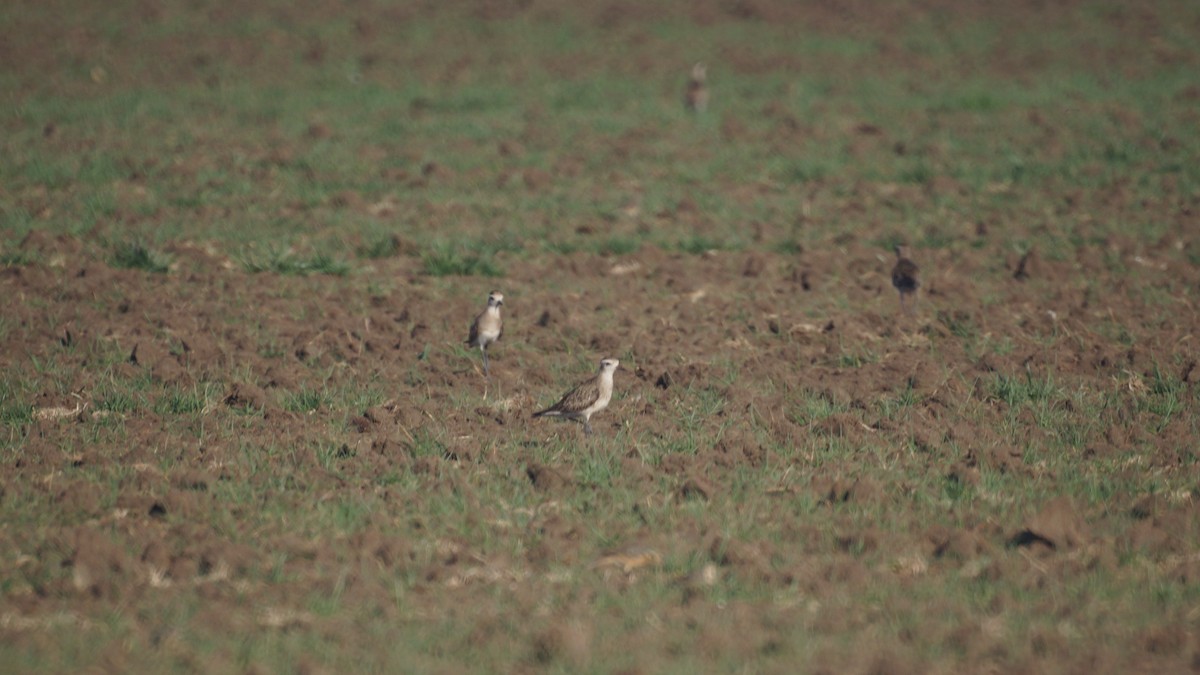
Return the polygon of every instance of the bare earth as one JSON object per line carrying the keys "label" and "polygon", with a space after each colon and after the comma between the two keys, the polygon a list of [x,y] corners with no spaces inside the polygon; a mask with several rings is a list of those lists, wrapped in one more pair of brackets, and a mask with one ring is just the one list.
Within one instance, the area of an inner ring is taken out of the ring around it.
{"label": "bare earth", "polygon": [[[1200,579],[1197,438],[1197,192],[1168,185],[1152,200],[1121,183],[1036,197],[1055,206],[1038,219],[948,221],[939,233],[948,246],[913,246],[922,284],[914,316],[903,316],[890,281],[889,212],[936,210],[968,189],[950,177],[916,183],[858,181],[821,200],[870,225],[852,232],[810,221],[821,233],[786,251],[794,219],[745,224],[745,248],[689,252],[643,243],[630,252],[499,251],[500,277],[430,276],[410,230],[393,256],[355,260],[348,276],[249,273],[220,242],[182,238],[159,247],[173,262],[165,274],[114,267],[108,247],[124,213],[78,237],[47,224],[13,240],[5,251],[28,261],[0,267],[0,371],[43,384],[4,403],[31,411],[10,425],[0,475],[0,504],[19,524],[0,524],[0,639],[28,665],[57,669],[338,672],[352,667],[447,672],[486,670],[663,672],[689,667],[821,672],[1179,672],[1200,663]],[[621,358],[615,397],[585,440],[578,425],[530,419],[607,356]],[[828,8],[738,2],[697,8],[694,21],[805,20],[812,30],[849,31],[844,18]],[[718,226],[686,195],[664,209],[590,222],[597,236],[670,228],[705,233]],[[1110,233],[1023,257],[1013,241],[1046,237],[1061,222],[1119,222],[1133,212],[1160,225],[1161,236]],[[492,289],[505,293],[505,337],[490,348],[492,384],[485,387],[477,351],[460,346]],[[843,141],[866,153],[896,146],[899,132],[846,124]],[[777,186],[715,182],[707,188],[748,204]],[[351,190],[319,208],[369,217],[372,206]],[[559,177],[526,169],[512,189],[537,196]],[[773,133],[805,135],[804,121],[764,109]],[[730,51],[726,72],[779,68]],[[457,214],[432,208],[424,227],[454,231]],[[34,214],[53,197],[25,192],[6,196]],[[732,116],[718,123],[726,139],[759,133]],[[886,37],[892,17],[882,13],[861,28]],[[639,10],[634,3],[596,15],[602,25]],[[1043,392],[1012,397],[1004,387],[1049,383]],[[507,3],[482,3],[479,12],[513,13]],[[128,389],[145,397],[120,405],[113,393]],[[998,64],[1016,76],[1028,63]],[[488,183],[517,176],[505,166]],[[1130,35],[1143,29],[1130,9]]]}

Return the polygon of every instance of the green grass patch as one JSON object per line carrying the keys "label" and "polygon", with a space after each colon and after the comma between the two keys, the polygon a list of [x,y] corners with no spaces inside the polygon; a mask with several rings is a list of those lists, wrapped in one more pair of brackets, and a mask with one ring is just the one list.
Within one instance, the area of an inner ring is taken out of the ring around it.
{"label": "green grass patch", "polygon": [[393,257],[399,254],[401,250],[401,242],[395,235],[383,235],[375,238],[357,248],[356,252],[359,257],[370,259],[380,259]]}
{"label": "green grass patch", "polygon": [[297,391],[285,393],[282,403],[284,409],[290,412],[301,413],[313,412],[328,404],[331,400],[327,390],[304,387]]}
{"label": "green grass patch", "polygon": [[345,261],[323,252],[314,253],[308,256],[301,256],[288,249],[269,247],[264,250],[244,251],[240,262],[246,271],[253,273],[271,273],[291,275],[301,275],[320,274],[338,276],[345,276],[351,269],[349,264]]}
{"label": "green grass patch", "polygon": [[[4,121],[0,348],[0,601],[6,630],[0,660],[19,672],[302,672],[789,672],[793,671],[1054,672],[1094,669],[1184,671],[1195,661],[1197,473],[1194,311],[1200,253],[1187,222],[1200,190],[1200,137],[1195,132],[1197,3],[1172,0],[1137,7],[889,7],[885,21],[848,21],[812,4],[771,0],[606,8],[567,3],[258,4],[235,12],[189,2],[96,4],[0,4],[0,36],[12,58],[0,74],[11,108]],[[578,423],[528,419],[611,351],[622,357],[613,400],[586,438]],[[494,347],[490,381],[460,340],[491,278],[510,276],[505,339]],[[914,316],[897,319],[887,273],[896,243],[910,243],[924,283]],[[153,363],[127,364],[132,345],[155,339],[186,362],[196,385],[158,381]],[[1075,506],[1041,521],[1080,540],[1027,549],[1009,545],[1059,495]],[[692,115],[679,100],[693,62],[708,63],[710,110]],[[638,270],[618,276],[566,257],[630,257],[647,245]],[[76,272],[94,260],[130,270],[99,283]],[[178,242],[188,274],[170,274],[165,242]],[[1013,279],[1014,259],[1033,249],[1027,276]],[[709,251],[753,251],[757,266]]]}
{"label": "green grass patch", "polygon": [[503,275],[503,270],[489,254],[495,251],[480,250],[480,247],[469,247],[453,243],[441,242],[433,245],[422,253],[421,258],[424,272],[428,275],[436,277],[451,276],[469,276],[498,277]]}
{"label": "green grass patch", "polygon": [[139,242],[124,242],[115,245],[110,259],[112,265],[117,268],[138,270],[155,273],[165,273],[170,270],[171,258],[165,254],[151,249]]}

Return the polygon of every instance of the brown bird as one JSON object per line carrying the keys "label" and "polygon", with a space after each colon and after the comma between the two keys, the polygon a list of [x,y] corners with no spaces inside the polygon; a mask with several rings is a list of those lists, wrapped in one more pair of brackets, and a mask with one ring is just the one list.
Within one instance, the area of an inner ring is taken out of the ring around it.
{"label": "brown bird", "polygon": [[611,399],[613,391],[613,375],[620,362],[615,359],[602,359],[596,376],[578,385],[566,394],[553,406],[533,414],[533,418],[544,417],[560,417],[580,422],[584,425],[584,432],[588,435],[592,434],[590,423],[590,417],[606,408]]}
{"label": "brown bird", "polygon": [[499,340],[503,331],[503,322],[499,308],[503,305],[503,294],[494,291],[489,294],[486,308],[475,319],[471,326],[468,338],[466,342],[468,346],[480,348],[482,354],[485,378],[490,378],[487,350],[488,345]]}
{"label": "brown bird", "polygon": [[1016,269],[1013,274],[1013,278],[1019,281],[1023,281],[1029,278],[1032,269],[1036,263],[1036,254],[1034,249],[1030,248],[1018,261]]}
{"label": "brown bird", "polygon": [[688,110],[697,113],[705,112],[709,99],[709,93],[706,81],[706,66],[702,63],[696,63],[693,67],[685,92],[685,105]]}
{"label": "brown bird", "polygon": [[[902,310],[911,316],[915,310],[919,281],[918,276],[919,268],[912,260],[907,257],[907,245],[896,245],[895,250],[897,260],[891,274],[892,284],[898,291]],[[910,304],[906,301],[910,295],[912,299]]]}

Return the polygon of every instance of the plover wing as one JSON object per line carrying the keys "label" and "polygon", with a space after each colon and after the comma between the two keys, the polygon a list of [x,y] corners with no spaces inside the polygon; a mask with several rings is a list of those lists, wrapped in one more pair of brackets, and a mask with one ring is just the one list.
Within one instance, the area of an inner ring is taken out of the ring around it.
{"label": "plover wing", "polygon": [[919,286],[918,273],[919,269],[916,264],[906,258],[898,260],[892,271],[892,282],[893,286],[902,292],[915,291]]}
{"label": "plover wing", "polygon": [[907,255],[906,247],[898,244],[895,248],[897,260],[892,270],[892,285],[903,294],[915,291],[919,286],[919,268]]}
{"label": "plover wing", "polygon": [[578,385],[563,396],[558,402],[546,409],[535,413],[534,416],[574,415],[580,415],[596,404],[601,397],[600,376],[596,376]]}

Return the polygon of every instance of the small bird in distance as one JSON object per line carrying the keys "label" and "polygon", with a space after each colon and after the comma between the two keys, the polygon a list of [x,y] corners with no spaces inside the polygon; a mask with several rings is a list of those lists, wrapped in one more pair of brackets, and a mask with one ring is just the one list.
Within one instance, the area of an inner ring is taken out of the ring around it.
{"label": "small bird in distance", "polygon": [[533,418],[546,417],[559,417],[583,423],[585,435],[593,434],[590,424],[590,417],[606,408],[611,399],[613,391],[613,375],[619,364],[618,359],[606,358],[601,360],[597,375],[578,385],[564,395],[558,402],[546,409],[533,414]]}
{"label": "small bird in distance", "polygon": [[487,351],[488,346],[501,338],[503,330],[503,321],[500,310],[503,304],[504,296],[500,292],[494,291],[489,294],[486,307],[473,321],[466,344],[471,347],[478,347],[481,351],[485,377],[490,380],[490,375]]}
{"label": "small bird in distance", "polygon": [[892,285],[898,290],[901,310],[911,316],[915,311],[918,290],[920,285],[918,277],[919,268],[908,256],[907,246],[899,244],[894,247],[897,259],[891,273]]}
{"label": "small bird in distance", "polygon": [[684,100],[686,108],[695,113],[705,113],[709,100],[709,92],[706,81],[706,66],[702,63],[696,63],[693,67],[686,87]]}

